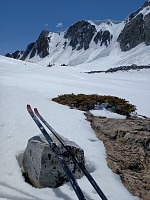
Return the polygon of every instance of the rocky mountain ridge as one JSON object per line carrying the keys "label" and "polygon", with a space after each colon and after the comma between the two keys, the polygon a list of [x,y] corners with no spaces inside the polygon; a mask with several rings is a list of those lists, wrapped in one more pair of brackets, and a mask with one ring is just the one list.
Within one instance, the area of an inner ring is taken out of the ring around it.
{"label": "rocky mountain ridge", "polygon": [[[83,54],[82,62],[88,61],[88,56],[85,56],[84,53],[89,51],[95,51],[97,56],[102,57],[100,56],[108,55],[116,46],[118,43],[121,51],[125,52],[130,50],[142,43],[146,45],[150,45],[150,1],[146,1],[144,5],[139,9],[135,12],[129,15],[127,19],[117,23],[113,21],[109,20],[103,21],[91,21],[81,20],[70,26],[67,30],[57,33],[50,32],[46,30],[43,30],[36,41],[28,45],[25,51],[16,51],[15,53],[7,54],[5,55],[8,57],[34,62],[44,58],[48,56],[51,63],[55,63],[60,59],[61,55],[68,54],[68,58],[66,58],[66,62],[71,64],[75,63],[72,55],[76,53],[78,56]],[[69,58],[72,56],[71,61]],[[90,56],[90,52],[88,53]]]}
{"label": "rocky mountain ridge", "polygon": [[129,16],[126,23],[124,28],[120,34],[117,40],[120,44],[122,51],[126,51],[131,49],[143,42],[147,45],[150,45],[150,11],[149,13],[150,7],[150,3],[148,0],[142,7],[135,12],[129,15]]}

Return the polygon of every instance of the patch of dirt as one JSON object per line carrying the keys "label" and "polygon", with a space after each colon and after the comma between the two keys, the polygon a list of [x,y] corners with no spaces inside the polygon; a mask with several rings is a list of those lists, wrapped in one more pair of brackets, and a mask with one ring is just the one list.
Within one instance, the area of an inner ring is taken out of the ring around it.
{"label": "patch of dirt", "polygon": [[90,121],[92,127],[96,134],[99,139],[103,141],[106,149],[107,155],[107,161],[109,168],[111,168],[113,172],[119,175],[123,183],[128,190],[130,192],[134,195],[138,196],[142,200],[149,200],[150,196],[150,118],[143,119],[139,118],[131,119],[112,119],[94,116],[90,113],[86,113],[87,120]]}

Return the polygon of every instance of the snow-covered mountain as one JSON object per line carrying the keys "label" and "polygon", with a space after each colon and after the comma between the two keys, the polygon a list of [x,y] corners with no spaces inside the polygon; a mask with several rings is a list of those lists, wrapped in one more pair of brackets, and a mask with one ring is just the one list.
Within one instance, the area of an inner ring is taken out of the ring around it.
{"label": "snow-covered mountain", "polygon": [[[115,73],[95,73],[89,74],[84,72],[96,70],[105,70],[119,66],[136,64],[141,65],[150,65],[150,14],[149,10],[150,6],[150,0],[149,0],[137,11],[128,16],[126,20],[119,22],[110,20],[102,21],[88,21],[82,20],[77,22],[64,31],[59,33],[54,33],[47,31],[42,31],[37,41],[30,44],[24,52],[17,51],[6,56],[16,58],[15,60],[0,55],[0,104],[1,108],[0,121],[0,178],[0,199],[13,200],[24,200],[30,199],[45,200],[49,199],[58,200],[73,200],[77,199],[75,194],[69,183],[55,189],[47,188],[38,189],[33,187],[27,183],[22,175],[22,166],[21,162],[23,153],[30,138],[40,133],[28,114],[26,110],[26,105],[30,104],[34,107],[38,107],[41,113],[58,133],[75,142],[84,150],[86,167],[109,200],[139,200],[138,196],[133,196],[123,185],[119,176],[115,174],[108,168],[106,160],[106,151],[102,141],[98,140],[88,121],[85,118],[84,112],[61,105],[50,100],[59,95],[72,93],[77,94],[94,94],[118,96],[127,100],[137,108],[137,113],[145,116],[150,117],[150,106],[149,102],[150,96],[150,69],[146,69],[125,72],[119,71]],[[85,176],[77,180],[87,199],[99,200],[99,197],[95,191],[89,184]],[[95,115],[111,117],[124,117],[105,110],[94,111]],[[44,67],[49,64],[55,64],[54,68]],[[69,66],[60,66],[64,64]],[[76,65],[75,67],[70,65]]]}
{"label": "snow-covered mountain", "polygon": [[[44,58],[44,63],[47,64],[49,63],[54,64],[58,63],[63,64],[64,60],[66,65],[76,65],[84,63],[96,62],[100,63],[103,57],[107,60],[112,60],[117,57],[122,58],[121,64],[119,59],[115,59],[114,64],[118,66],[124,64],[150,64],[150,63],[145,63],[144,58],[146,53],[150,54],[150,50],[148,47],[150,44],[150,1],[146,1],[143,6],[133,13],[129,15],[126,19],[121,22],[118,22],[111,20],[102,21],[98,20],[93,21],[89,20],[87,21],[83,20],[79,21],[72,25],[66,30],[61,32],[56,33],[43,30],[36,41],[28,45],[25,51],[21,52],[17,51],[13,53],[6,54],[6,56],[23,60],[34,62],[38,62]],[[130,51],[134,51],[134,55],[131,59],[130,55]],[[136,58],[140,55],[138,63]]]}

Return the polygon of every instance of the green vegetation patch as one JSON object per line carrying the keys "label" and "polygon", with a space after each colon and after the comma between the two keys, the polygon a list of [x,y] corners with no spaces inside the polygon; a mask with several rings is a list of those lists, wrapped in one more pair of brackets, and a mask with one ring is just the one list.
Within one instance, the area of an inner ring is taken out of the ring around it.
{"label": "green vegetation patch", "polygon": [[94,110],[100,110],[105,108],[106,109],[112,112],[123,115],[130,116],[130,114],[136,110],[136,107],[124,99],[114,96],[103,96],[95,94],[88,95],[84,94],[78,94],[76,95],[72,93],[73,94],[67,94],[61,95],[51,100],[61,104],[69,106],[71,108],[75,108],[83,111]]}

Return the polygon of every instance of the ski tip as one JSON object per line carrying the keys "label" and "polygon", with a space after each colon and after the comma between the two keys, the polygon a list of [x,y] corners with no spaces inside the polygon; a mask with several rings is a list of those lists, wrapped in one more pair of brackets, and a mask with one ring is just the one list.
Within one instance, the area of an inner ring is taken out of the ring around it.
{"label": "ski tip", "polygon": [[30,109],[31,107],[28,103],[27,105],[27,109]]}
{"label": "ski tip", "polygon": [[34,108],[34,112],[38,115],[39,115],[39,113],[37,108]]}

